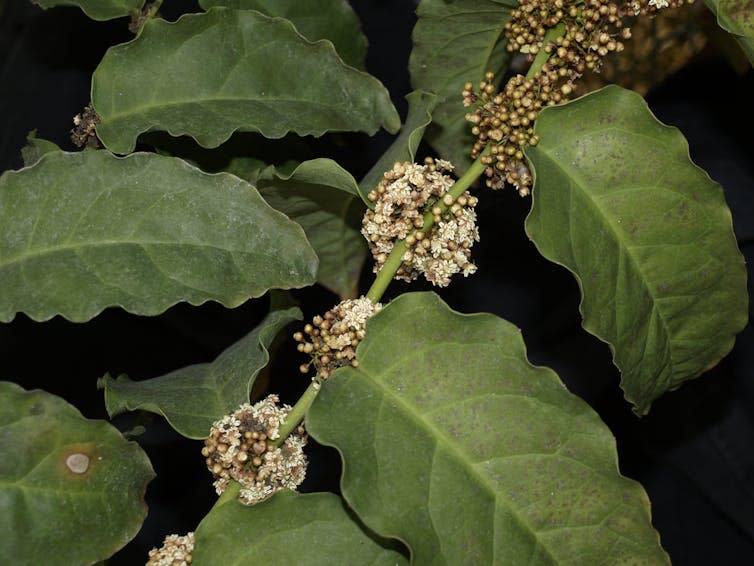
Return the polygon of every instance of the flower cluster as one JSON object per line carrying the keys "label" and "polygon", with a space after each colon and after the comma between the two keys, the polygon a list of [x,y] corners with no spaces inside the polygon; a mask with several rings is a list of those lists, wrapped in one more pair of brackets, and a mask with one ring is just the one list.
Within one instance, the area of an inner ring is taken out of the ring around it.
{"label": "flower cluster", "polygon": [[239,499],[249,505],[262,501],[277,491],[285,488],[294,489],[302,482],[305,476],[307,462],[303,450],[307,440],[304,429],[300,425],[278,448],[271,442],[279,438],[279,430],[291,408],[286,405],[278,406],[279,398],[274,394],[253,405],[244,404],[236,411],[215,422],[202,450],[207,466],[215,478],[214,486],[218,494],[222,494],[231,479],[241,484]]}
{"label": "flower cluster", "polygon": [[[487,74],[477,93],[472,83],[466,83],[463,92],[464,105],[476,107],[465,118],[473,124],[472,132],[477,138],[470,155],[476,159],[489,144],[489,154],[483,157],[487,186],[494,189],[502,188],[506,181],[516,187],[522,196],[529,194],[533,179],[524,160],[523,147],[539,143],[533,124],[543,108],[568,100],[574,89],[574,84],[586,70],[599,72],[605,55],[625,49],[622,41],[631,37],[630,28],[626,26],[626,18],[634,15],[655,13],[659,9],[678,6],[694,0],[636,0],[632,1],[596,0],[521,0],[519,7],[511,11],[511,19],[504,26],[508,50],[526,54],[532,58],[543,50],[549,55],[548,60],[534,76],[515,75],[498,93],[492,72]],[[544,42],[547,31],[562,25],[562,33],[553,41]]]}
{"label": "flower cluster", "polygon": [[300,367],[301,373],[308,373],[311,364],[322,379],[328,379],[334,370],[347,365],[357,368],[358,362],[355,357],[356,346],[363,340],[367,321],[383,307],[380,303],[374,304],[366,297],[344,300],[321,316],[315,316],[310,324],[305,325],[304,333],[298,332],[293,335],[298,344],[298,351],[311,355],[312,361]]}
{"label": "flower cluster", "polygon": [[188,566],[192,563],[193,559],[192,555],[194,547],[194,533],[190,532],[184,536],[180,536],[173,534],[165,537],[162,547],[150,550],[148,554],[149,558],[145,566]]}
{"label": "flower cluster", "polygon": [[[374,271],[379,273],[393,248],[395,239],[405,239],[408,248],[394,278],[412,282],[422,273],[427,280],[438,286],[448,286],[452,275],[461,272],[466,276],[476,272],[476,267],[470,260],[472,245],[479,240],[474,209],[478,200],[467,192],[456,199],[448,192],[453,185],[453,180],[442,171],[452,171],[452,165],[446,161],[427,158],[424,165],[409,163],[396,163],[392,169],[385,173],[378,187],[369,193],[368,198],[376,204],[374,210],[367,210],[362,223],[362,233],[368,242],[375,261]],[[431,213],[432,226],[424,231],[425,217]]]}

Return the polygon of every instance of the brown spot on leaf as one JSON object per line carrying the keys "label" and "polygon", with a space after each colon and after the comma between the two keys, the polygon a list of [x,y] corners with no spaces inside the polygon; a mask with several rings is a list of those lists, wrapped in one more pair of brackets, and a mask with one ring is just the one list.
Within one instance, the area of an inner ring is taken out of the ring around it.
{"label": "brown spot on leaf", "polygon": [[91,471],[96,465],[98,458],[98,452],[94,443],[77,443],[63,447],[59,461],[59,467],[61,471],[66,477],[73,478],[84,478],[89,476]]}

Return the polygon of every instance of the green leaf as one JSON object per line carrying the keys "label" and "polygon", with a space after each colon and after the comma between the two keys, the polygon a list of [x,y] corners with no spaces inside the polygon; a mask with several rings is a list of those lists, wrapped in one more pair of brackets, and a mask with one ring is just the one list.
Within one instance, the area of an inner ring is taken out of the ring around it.
{"label": "green leaf", "polygon": [[433,113],[433,122],[427,133],[427,139],[440,155],[454,164],[460,173],[466,170],[472,161],[469,156],[473,142],[470,126],[464,117],[468,110],[463,106],[461,93],[466,82],[479,83],[487,71],[495,72],[500,77],[511,56],[505,49],[506,42],[503,32],[504,25],[510,18],[510,10],[520,3],[514,0],[422,0],[417,10],[418,20],[413,32],[414,47],[410,59],[409,68],[413,88],[436,92],[440,98],[440,103]]}
{"label": "green leaf", "polygon": [[102,21],[130,15],[133,12],[140,10],[144,4],[146,0],[32,0],[33,3],[44,9],[59,6],[75,6],[80,8],[86,15],[92,19]]}
{"label": "green leaf", "polygon": [[34,166],[0,176],[0,321],[10,321],[17,312],[24,312],[35,320],[46,320],[58,313],[73,321],[87,321],[108,306],[119,306],[136,314],[155,315],[181,300],[196,305],[212,299],[232,308],[273,288],[301,287],[313,283],[318,261],[299,226],[267,205],[252,186],[232,174],[208,175],[178,159],[140,152],[120,159],[103,150],[74,153],[55,152],[45,155]]}
{"label": "green leaf", "polygon": [[344,461],[341,492],[365,524],[383,536],[406,541],[415,564],[668,564],[650,520],[649,503],[640,485],[618,474],[616,446],[608,429],[586,403],[568,392],[552,370],[529,365],[519,329],[490,314],[463,315],[453,311],[432,293],[408,293],[394,300],[368,323],[366,337],[356,350],[360,367],[338,369],[322,389],[306,417],[307,429],[319,442],[337,447]]}
{"label": "green leaf", "polygon": [[108,374],[98,382],[98,387],[104,389],[106,409],[111,417],[127,411],[144,410],[163,415],[173,428],[185,437],[196,439],[206,438],[213,422],[237,409],[241,404],[249,402],[252,385],[260,372],[269,362],[268,348],[280,330],[292,321],[302,319],[298,307],[272,311],[254,330],[221,353],[213,362],[188,366],[156,378],[133,382],[123,375],[113,380]]}
{"label": "green leaf", "polygon": [[706,4],[717,17],[718,25],[723,29],[731,33],[747,56],[752,65],[754,65],[754,4],[749,0],[705,0]]}
{"label": "green leaf", "polygon": [[24,165],[26,167],[30,166],[37,162],[44,154],[60,150],[59,148],[55,143],[36,137],[36,130],[32,130],[27,136],[27,145],[22,148],[21,152]]}
{"label": "green leaf", "polygon": [[92,93],[93,106],[101,118],[97,134],[106,147],[117,153],[127,153],[134,149],[138,134],[153,130],[166,130],[172,135],[189,135],[204,147],[217,147],[235,131],[256,131],[267,137],[280,138],[290,131],[303,135],[320,136],[329,131],[363,131],[373,135],[381,125],[395,132],[401,123],[387,91],[377,79],[344,64],[329,42],[310,43],[287,20],[267,17],[257,12],[227,9],[218,7],[202,14],[187,14],[173,24],[157,19],[147,22],[139,36],[132,41],[109,49],[93,76]]}
{"label": "green leaf", "polygon": [[356,183],[352,176],[331,159],[316,159],[302,163],[288,175],[271,167],[261,172],[256,181],[258,189],[268,204],[287,215],[302,226],[309,241],[320,258],[317,280],[324,286],[343,298],[352,298],[358,294],[358,280],[367,252],[367,244],[360,231],[364,208],[358,196]]}
{"label": "green leaf", "polygon": [[425,129],[432,121],[432,112],[437,105],[438,99],[434,93],[423,91],[413,91],[406,96],[409,105],[407,117],[399,135],[384,154],[370,170],[359,185],[359,194],[365,204],[373,209],[375,204],[366,197],[370,191],[377,187],[385,172],[390,170],[395,162],[414,162],[417,150],[424,134]]}
{"label": "green leaf", "polygon": [[200,0],[200,5],[205,9],[220,6],[238,9],[256,10],[270,17],[282,17],[292,22],[300,34],[312,42],[324,39],[332,42],[340,57],[349,65],[363,70],[367,51],[367,40],[361,31],[359,18],[346,0],[308,0],[304,3],[300,0]]}
{"label": "green leaf", "polygon": [[720,187],[690,161],[687,142],[677,129],[663,125],[652,115],[640,95],[617,87],[608,87],[565,105],[544,110],[534,129],[543,141],[525,151],[535,174],[532,210],[526,222],[527,233],[545,257],[568,268],[578,280],[583,296],[581,307],[584,328],[610,345],[615,364],[621,369],[624,393],[639,415],[647,413],[653,400],[715,365],[733,346],[735,334],[746,325],[747,299],[745,266],[732,230],[731,217]]}
{"label": "green leaf", "polygon": [[0,470],[0,528],[2,539],[0,546],[0,563],[17,566],[90,564],[112,555],[136,535],[148,511],[143,499],[147,484],[154,476],[149,460],[137,443],[126,441],[114,427],[103,421],[85,419],[75,408],[60,398],[39,390],[27,391],[13,383],[0,382]]}

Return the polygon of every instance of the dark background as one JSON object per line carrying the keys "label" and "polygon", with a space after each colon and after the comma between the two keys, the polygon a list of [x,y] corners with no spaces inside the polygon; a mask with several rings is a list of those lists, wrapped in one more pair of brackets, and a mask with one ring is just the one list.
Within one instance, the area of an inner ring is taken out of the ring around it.
{"label": "dark background", "polygon": [[[578,288],[568,272],[542,259],[523,233],[523,222],[531,202],[510,191],[483,194],[478,208],[482,239],[473,252],[480,271],[474,277],[458,281],[440,294],[451,306],[463,312],[492,311],[522,328],[532,362],[554,368],[572,391],[585,399],[598,411],[617,438],[622,473],[641,482],[652,501],[653,521],[675,565],[754,565],[754,332],[750,326],[739,336],[734,351],[714,369],[657,401],[648,417],[636,419],[622,396],[608,348],[580,327]],[[266,312],[267,302],[264,298],[230,311],[211,303],[200,307],[176,306],[157,318],[142,318],[111,308],[87,324],[73,324],[59,318],[36,324],[20,314],[11,324],[0,324],[0,378],[61,395],[91,418],[106,418],[102,396],[94,384],[105,373],[126,373],[134,379],[153,377],[192,363],[211,361],[219,352],[249,331]],[[25,0],[0,2],[0,163],[3,170],[21,166],[20,150],[30,129],[72,151],[68,134],[72,118],[88,103],[90,76],[108,46],[130,39],[125,21],[92,22],[74,7],[42,11]],[[690,142],[692,159],[723,185],[741,247],[750,265],[754,251],[754,145],[752,141],[754,72],[739,75],[717,54],[709,49],[649,94],[649,105],[661,121],[678,126]],[[165,534],[192,531],[216,498],[199,453],[200,443],[184,440],[158,417],[127,415],[113,421],[122,431],[143,423],[147,430],[138,440],[151,458],[157,477],[148,488],[149,515],[138,537],[109,564],[144,564],[148,548],[160,544]],[[405,115],[404,95],[410,91],[407,63],[416,2],[405,0],[353,0],[371,47],[366,66],[388,87],[401,114]],[[331,155],[359,178],[391,141],[383,132],[374,141],[358,135],[317,142],[318,155]],[[313,445],[307,450],[312,462],[304,490],[336,489],[340,465],[332,451]],[[306,384],[295,369],[300,360],[283,354],[272,364],[272,388],[293,402]],[[331,307],[338,299],[318,288],[295,292],[308,318]],[[179,5],[189,11],[195,3],[166,0],[163,10],[170,19]],[[388,296],[410,290],[406,285],[395,284]],[[371,277],[365,272],[362,289]],[[290,341],[281,347],[290,352]]]}

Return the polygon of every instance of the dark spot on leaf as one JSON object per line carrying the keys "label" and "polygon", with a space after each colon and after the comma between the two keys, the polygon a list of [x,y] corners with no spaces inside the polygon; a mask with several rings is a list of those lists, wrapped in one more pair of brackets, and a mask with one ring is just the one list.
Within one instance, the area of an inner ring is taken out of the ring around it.
{"label": "dark spot on leaf", "polygon": [[45,413],[45,407],[43,403],[39,402],[35,403],[33,403],[29,408],[29,414],[37,416],[37,415],[41,415]]}

